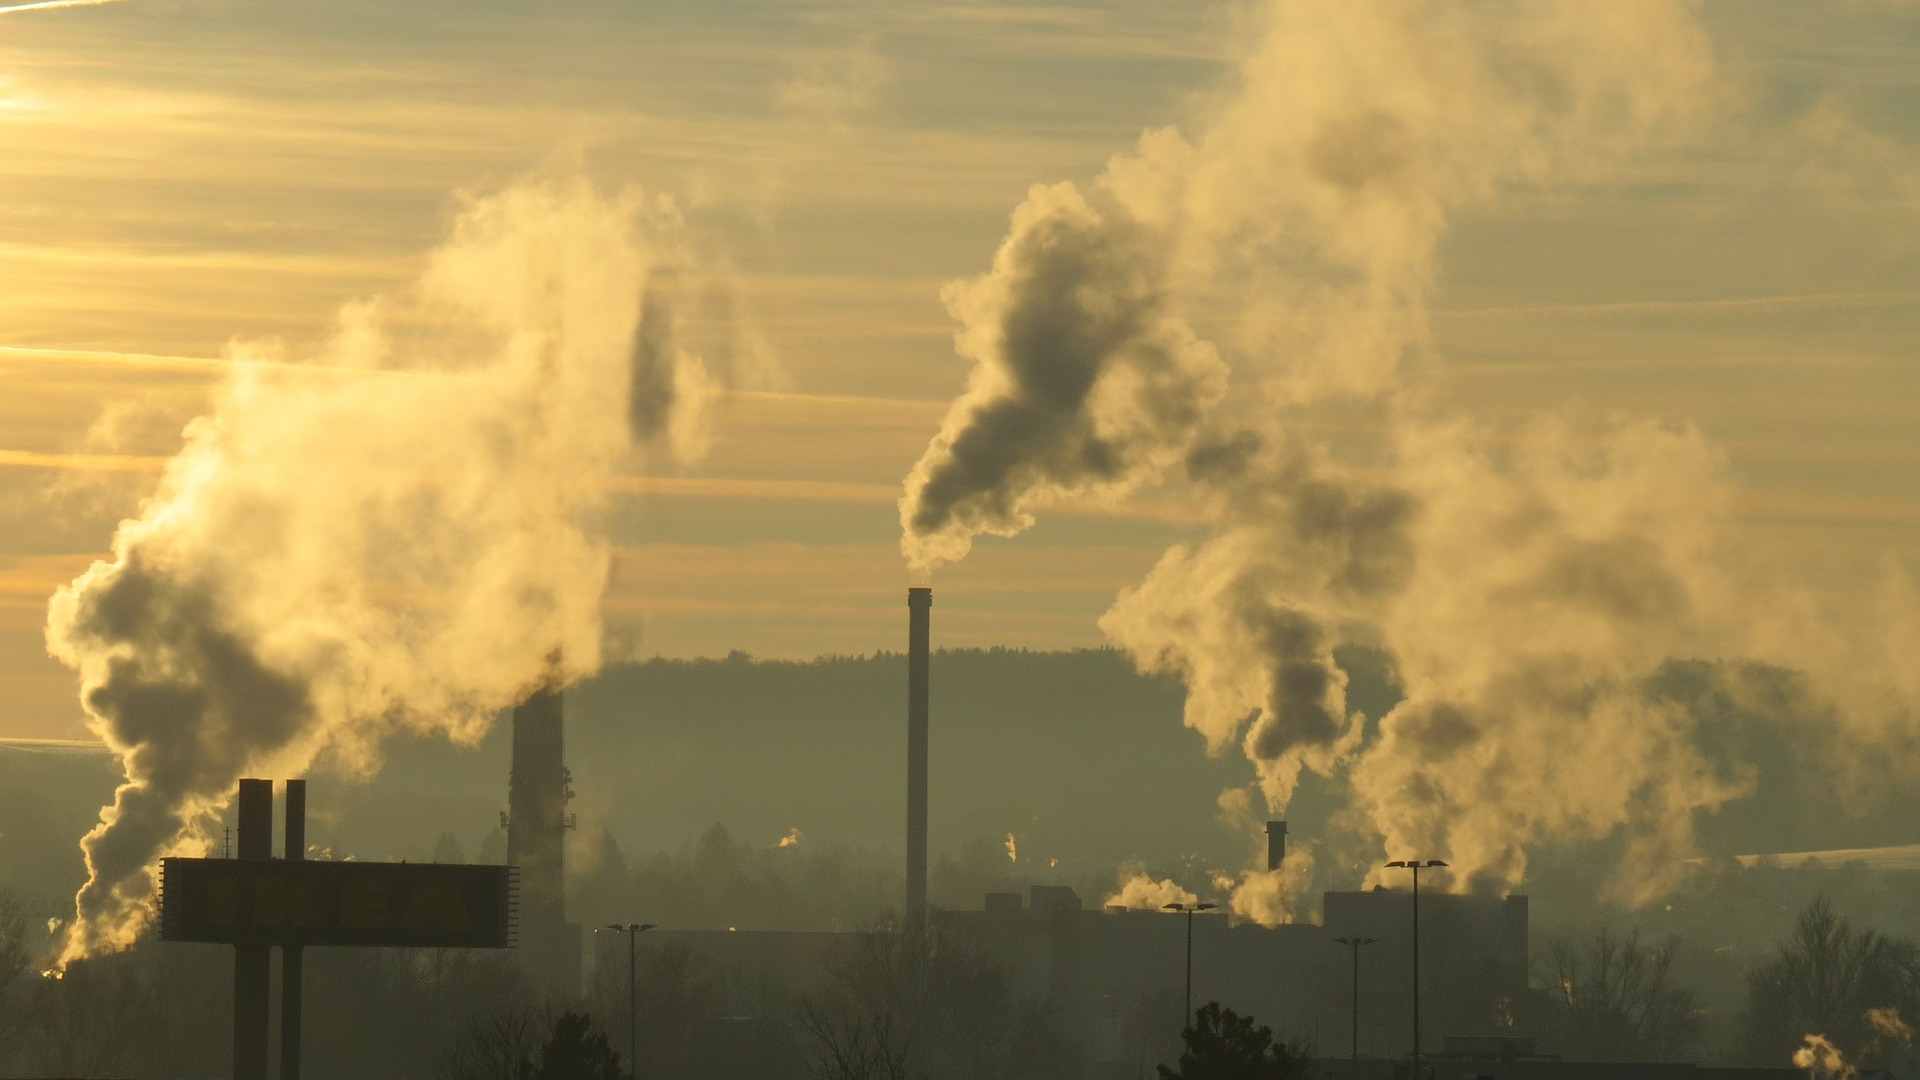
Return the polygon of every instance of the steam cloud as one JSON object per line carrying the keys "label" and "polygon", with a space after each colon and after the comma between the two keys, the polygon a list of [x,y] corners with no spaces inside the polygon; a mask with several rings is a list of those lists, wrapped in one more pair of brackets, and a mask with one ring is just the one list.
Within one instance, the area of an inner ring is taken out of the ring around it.
{"label": "steam cloud", "polygon": [[1034,188],[1013,216],[1012,228],[988,276],[947,288],[944,301],[963,325],[956,346],[976,364],[967,392],[955,402],[933,442],[907,478],[901,509],[904,553],[917,570],[964,557],[980,532],[1010,537],[1033,524],[1032,508],[1068,496],[1118,497],[1179,455],[1224,389],[1225,371],[1215,351],[1168,311],[1162,242],[1118,205],[1096,206],[1070,184]]}
{"label": "steam cloud", "polygon": [[1911,1045],[1914,1035],[1912,1027],[1904,1021],[1897,1008],[1892,1007],[1869,1008],[1864,1015],[1870,1026],[1879,1036],[1897,1039],[1904,1045]]}
{"label": "steam cloud", "polygon": [[[1236,80],[1215,111],[1188,131],[1150,131],[1100,177],[1098,213],[1065,188],[1039,188],[1018,211],[992,275],[952,293],[974,379],[906,484],[904,550],[915,567],[963,556],[976,534],[1013,535],[1047,499],[1093,490],[1116,498],[1154,481],[1185,492],[1212,535],[1174,548],[1102,618],[1102,630],[1144,670],[1178,672],[1188,685],[1185,719],[1215,754],[1237,744],[1252,764],[1269,812],[1284,812],[1305,769],[1342,781],[1366,841],[1392,859],[1446,859],[1439,886],[1501,893],[1519,885],[1538,846],[1625,837],[1615,899],[1643,903],[1668,888],[1693,848],[1693,818],[1747,791],[1752,777],[1703,756],[1690,712],[1647,691],[1653,675],[1672,657],[1749,659],[1797,667],[1850,717],[1888,716],[1886,686],[1911,699],[1912,663],[1871,643],[1875,635],[1913,645],[1913,620],[1895,600],[1870,633],[1857,616],[1821,620],[1806,602],[1742,576],[1723,539],[1730,484],[1722,457],[1698,432],[1637,422],[1584,426],[1547,416],[1501,423],[1436,410],[1431,391],[1447,376],[1428,327],[1427,307],[1449,218],[1524,188],[1595,179],[1649,145],[1684,136],[1715,86],[1710,44],[1685,0],[1503,4],[1382,0],[1336,5],[1270,0]],[[1384,718],[1351,709],[1336,647],[1374,645],[1391,659],[1405,699]],[[1265,922],[1288,918],[1312,871],[1250,872],[1232,887],[1235,908]],[[1125,325],[1088,316],[1091,305],[1131,294],[1144,316]],[[1149,372],[1178,407],[1149,413],[1133,390]],[[1188,315],[1230,328],[1216,353],[1188,336]],[[1872,671],[1866,692],[1826,673]]]}
{"label": "steam cloud", "polygon": [[475,742],[494,715],[543,680],[547,655],[562,645],[570,678],[599,665],[599,607],[610,556],[601,518],[607,476],[653,447],[691,453],[708,393],[725,378],[675,342],[675,267],[685,261],[672,204],[554,176],[465,202],[414,291],[401,300],[348,305],[329,346],[295,364],[270,345],[236,346],[228,377],[137,517],[119,526],[110,562],[97,562],[50,602],[48,649],[78,672],[89,724],[119,758],[127,778],[82,844],[88,869],[57,963],[130,945],[148,920],[158,857],[205,852],[206,836],[242,774],[297,775],[323,753],[350,769],[372,767],[382,737],[402,728]]}
{"label": "steam cloud", "polygon": [[1793,1053],[1792,1062],[1794,1066],[1806,1072],[1812,1080],[1846,1080],[1857,1075],[1857,1071],[1845,1058],[1841,1051],[1826,1036],[1819,1034],[1809,1034],[1803,1037],[1803,1045]]}
{"label": "steam cloud", "polygon": [[1198,896],[1170,879],[1154,880],[1143,872],[1136,872],[1121,875],[1118,890],[1104,901],[1106,906],[1143,910],[1159,910],[1171,904],[1191,905],[1198,902]]}

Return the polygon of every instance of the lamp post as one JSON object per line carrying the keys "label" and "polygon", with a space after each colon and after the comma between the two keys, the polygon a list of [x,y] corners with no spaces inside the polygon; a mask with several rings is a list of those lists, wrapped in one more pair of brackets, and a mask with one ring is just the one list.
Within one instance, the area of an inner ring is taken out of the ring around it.
{"label": "lamp post", "polygon": [[1386,867],[1410,869],[1413,875],[1412,901],[1413,923],[1412,950],[1413,1000],[1413,1080],[1424,1080],[1421,1067],[1420,993],[1419,974],[1419,920],[1418,915],[1419,871],[1424,868],[1445,868],[1448,864],[1440,860],[1399,860],[1386,863]]}
{"label": "lamp post", "polygon": [[1189,904],[1171,903],[1164,906],[1164,910],[1180,912],[1184,912],[1187,916],[1185,979],[1185,1011],[1183,1019],[1183,1029],[1191,1024],[1193,1019],[1193,1011],[1191,1003],[1192,993],[1192,947],[1193,915],[1199,911],[1214,910],[1217,906],[1211,903]]}
{"label": "lamp post", "polygon": [[631,1073],[638,1075],[637,1046],[636,969],[636,940],[639,933],[655,928],[657,924],[609,924],[604,928],[626,935],[629,943],[629,1044],[628,1065]]}
{"label": "lamp post", "polygon": [[1357,1076],[1357,1063],[1359,1059],[1358,1023],[1359,1017],[1359,971],[1358,964],[1360,946],[1376,943],[1377,939],[1356,937],[1340,937],[1332,940],[1340,944],[1349,946],[1352,954],[1352,1003],[1351,1026],[1351,1059],[1356,1065],[1355,1076]]}

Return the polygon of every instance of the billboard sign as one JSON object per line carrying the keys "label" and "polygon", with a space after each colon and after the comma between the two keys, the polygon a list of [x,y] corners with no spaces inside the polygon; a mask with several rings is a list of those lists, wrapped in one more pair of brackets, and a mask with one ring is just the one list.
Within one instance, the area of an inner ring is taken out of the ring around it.
{"label": "billboard sign", "polygon": [[161,936],[163,940],[232,944],[391,947],[501,948],[510,946],[514,891],[510,867],[493,865],[337,862],[298,860],[169,858],[162,861]]}

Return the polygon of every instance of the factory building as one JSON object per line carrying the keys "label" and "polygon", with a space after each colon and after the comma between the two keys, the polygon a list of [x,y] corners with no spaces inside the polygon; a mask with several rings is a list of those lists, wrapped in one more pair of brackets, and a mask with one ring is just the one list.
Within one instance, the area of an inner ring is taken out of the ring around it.
{"label": "factory building", "polygon": [[[1411,1045],[1411,893],[1399,891],[1324,893],[1325,925],[1298,923],[1267,928],[1209,911],[1192,916],[1193,1001],[1214,1001],[1318,1047],[1351,1045],[1352,957],[1336,938],[1362,936],[1377,940],[1361,950],[1361,1051],[1392,1055]],[[1187,959],[1187,915],[1119,909],[1089,910],[1069,888],[1034,885],[1024,905],[1019,894],[990,894],[981,912],[960,915],[961,922],[975,927],[1028,995],[1076,1018],[1099,1059],[1121,1064],[1142,1040],[1129,1032],[1168,1000],[1180,1014]],[[1424,1030],[1436,1045],[1440,1034],[1486,1037],[1510,1031],[1510,1004],[1526,992],[1527,899],[1423,894],[1420,903]]]}
{"label": "factory building", "polygon": [[[1034,885],[1025,893],[988,893],[980,910],[945,913],[957,933],[977,944],[1009,973],[1017,997],[1048,1009],[1101,1067],[1103,1075],[1133,1077],[1164,1059],[1182,1014],[1187,954],[1187,916],[1168,912],[1091,907],[1065,885]],[[1411,894],[1403,891],[1329,892],[1322,897],[1327,923],[1264,927],[1210,911],[1193,916],[1193,1002],[1217,1001],[1289,1037],[1310,1041],[1322,1055],[1351,1046],[1351,953],[1336,937],[1359,935],[1378,939],[1361,954],[1361,1053],[1369,1057],[1401,1057],[1411,1045]],[[1423,893],[1420,900],[1424,1039],[1437,1052],[1445,1038],[1512,1036],[1504,1017],[1526,987],[1527,907],[1525,897],[1487,898]],[[663,928],[647,934],[643,948],[685,950],[708,972],[765,988],[767,1003],[790,1002],[830,984],[834,967],[854,945],[853,934],[779,931],[688,931]],[[624,944],[602,934],[595,962],[624,971]]]}

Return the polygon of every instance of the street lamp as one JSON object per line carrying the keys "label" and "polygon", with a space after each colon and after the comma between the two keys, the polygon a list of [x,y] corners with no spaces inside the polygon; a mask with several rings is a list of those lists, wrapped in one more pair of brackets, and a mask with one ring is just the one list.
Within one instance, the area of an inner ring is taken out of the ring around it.
{"label": "street lamp", "polygon": [[1374,943],[1379,939],[1355,937],[1340,937],[1332,940],[1340,944],[1349,946],[1352,953],[1352,1001],[1351,1034],[1352,1041],[1351,1058],[1356,1067],[1353,1075],[1357,1076],[1358,1050],[1359,1046],[1358,1035],[1359,1005],[1360,1000],[1358,959],[1360,946]]}
{"label": "street lamp", "polygon": [[628,1063],[630,1072],[638,1075],[636,1005],[636,940],[639,933],[656,928],[656,924],[608,924],[605,929],[625,934],[629,943],[629,1048]]}
{"label": "street lamp", "polygon": [[1192,946],[1193,914],[1199,911],[1214,910],[1217,905],[1210,903],[1184,905],[1179,903],[1169,903],[1162,908],[1169,911],[1184,912],[1187,916],[1185,991],[1185,1012],[1183,1020],[1183,1029],[1191,1024],[1193,1019],[1193,1011],[1191,1003],[1192,993]]}
{"label": "street lamp", "polygon": [[1403,860],[1386,862],[1386,867],[1410,869],[1413,876],[1412,900],[1413,922],[1412,952],[1413,998],[1413,1080],[1423,1080],[1421,1069],[1420,989],[1419,978],[1419,920],[1418,915],[1419,871],[1424,868],[1445,868],[1448,864],[1440,860]]}

